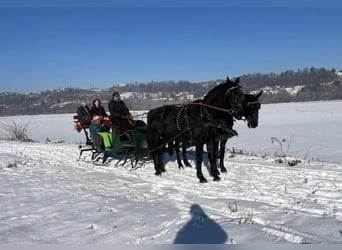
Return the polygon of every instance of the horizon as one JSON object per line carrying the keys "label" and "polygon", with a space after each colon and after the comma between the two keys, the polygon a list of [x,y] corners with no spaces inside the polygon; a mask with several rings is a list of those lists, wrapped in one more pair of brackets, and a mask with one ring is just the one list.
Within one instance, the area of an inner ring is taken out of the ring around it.
{"label": "horizon", "polygon": [[152,1],[143,8],[141,4],[120,6],[108,5],[77,5],[72,7],[63,1],[58,7],[35,5],[31,8],[17,0],[12,5],[0,4],[0,31],[2,35],[0,46],[2,53],[0,60],[0,92],[36,92],[64,88],[91,88],[106,89],[118,84],[133,83],[147,83],[153,81],[179,81],[202,82],[218,79],[232,78],[247,74],[259,73],[263,74],[278,73],[288,70],[296,70],[310,67],[342,70],[341,51],[342,34],[338,31],[342,22],[341,5],[332,5],[330,0],[326,6],[323,1],[314,1],[303,5],[290,5],[277,6],[271,4],[260,6],[254,4],[228,5],[211,5],[203,7],[205,1],[185,7],[179,3],[169,7],[161,7]]}
{"label": "horizon", "polygon": [[[89,90],[98,90],[103,91],[108,90],[112,88],[118,87],[125,86],[128,84],[141,84],[146,85],[152,82],[152,81],[149,82],[134,82],[118,83],[115,85],[104,87],[86,86],[78,87],[80,86],[65,86],[57,88],[39,90],[35,91],[30,91],[32,90],[26,91],[0,91],[0,95],[1,93],[20,94],[27,94],[44,92],[49,91],[53,91],[70,88],[72,89]],[[258,72],[248,73],[241,75],[232,77],[228,76],[231,80],[237,77],[242,78],[240,77],[256,74],[266,75],[270,74],[274,74],[279,75],[282,73],[289,71],[297,72],[301,70],[308,69],[309,69],[314,66],[309,66],[311,67],[306,67],[298,69],[289,69],[279,72],[274,72],[262,73]],[[157,81],[153,81],[153,82],[157,83],[161,83],[170,81],[178,82],[182,81],[189,82],[192,84],[198,84],[213,81],[217,81],[221,80],[224,81],[226,77],[225,77],[221,79],[210,79],[206,81],[200,81],[194,82],[186,80],[173,80],[173,79]],[[342,70],[339,70],[334,68],[318,67],[320,68],[313,67],[316,69],[323,68],[328,71],[330,71],[334,69],[338,72],[342,72]]]}

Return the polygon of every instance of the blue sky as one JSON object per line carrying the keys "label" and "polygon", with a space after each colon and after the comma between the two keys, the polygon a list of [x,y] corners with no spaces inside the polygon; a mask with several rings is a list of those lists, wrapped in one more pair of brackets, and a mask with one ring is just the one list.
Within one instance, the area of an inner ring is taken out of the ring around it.
{"label": "blue sky", "polygon": [[10,1],[0,0],[0,92],[36,91],[67,87],[87,88],[91,87],[106,88],[118,83],[175,80],[187,80],[195,82],[232,77],[255,72],[266,73],[300,69],[313,66],[342,70],[342,34],[341,30],[342,18],[342,5],[333,1],[310,1],[311,5],[304,1],[302,6],[298,4],[275,5],[270,1],[262,1],[266,4],[253,5],[250,1],[231,1],[230,3],[198,1],[167,2],[147,1],[145,6],[140,2],[129,1],[124,4],[120,1],[99,1],[84,0],[81,5],[78,1],[59,1],[59,5],[50,5],[43,1],[30,1],[31,6],[25,5],[25,1],[14,0]]}

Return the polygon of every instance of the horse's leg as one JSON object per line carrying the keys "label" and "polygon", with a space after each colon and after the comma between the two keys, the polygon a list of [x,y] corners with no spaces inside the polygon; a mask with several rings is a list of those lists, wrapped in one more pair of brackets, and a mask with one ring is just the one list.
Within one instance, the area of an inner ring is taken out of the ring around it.
{"label": "horse's leg", "polygon": [[179,169],[184,168],[184,167],[181,161],[180,156],[180,146],[179,142],[176,141],[174,145],[175,145],[174,147],[175,149],[177,160],[178,167]]}
{"label": "horse's leg", "polygon": [[159,150],[158,153],[158,162],[159,168],[161,172],[166,172],[165,165],[164,166],[163,156],[164,150]]}
{"label": "horse's leg", "polygon": [[159,153],[157,150],[156,152],[152,152],[151,155],[152,159],[153,159],[155,171],[155,175],[160,176],[161,176],[161,172],[158,159],[159,157]]}
{"label": "horse's leg", "polygon": [[187,144],[188,142],[184,140],[182,144],[182,149],[183,161],[186,167],[192,167],[188,160],[186,152],[187,150]]}
{"label": "horse's leg", "polygon": [[218,142],[215,142],[212,138],[207,144],[208,158],[210,165],[211,173],[214,178],[214,181],[218,181],[220,180],[218,168],[217,170],[217,158]]}
{"label": "horse's leg", "polygon": [[224,165],[224,158],[225,152],[225,148],[227,141],[227,139],[225,140],[220,141],[220,146],[219,157],[220,163],[219,161],[221,172],[226,174],[227,170]]}
{"label": "horse's leg", "polygon": [[160,149],[156,150],[156,147],[160,144],[158,143],[160,140],[158,134],[156,131],[151,129],[147,131],[147,139],[149,150],[153,150],[154,151],[150,152],[150,155],[154,163],[155,173],[155,175],[160,176],[161,176],[161,172],[159,160]]}
{"label": "horse's leg", "polygon": [[204,178],[201,167],[202,166],[203,154],[203,143],[197,143],[196,146],[196,168],[197,176],[200,181],[200,183],[205,183],[207,182],[206,178]]}

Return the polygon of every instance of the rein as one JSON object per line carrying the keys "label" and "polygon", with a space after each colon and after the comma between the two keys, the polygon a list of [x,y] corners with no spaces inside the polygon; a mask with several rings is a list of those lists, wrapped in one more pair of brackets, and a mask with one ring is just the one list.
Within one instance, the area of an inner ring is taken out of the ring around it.
{"label": "rein", "polygon": [[[186,106],[195,105],[202,106],[217,110],[224,112],[228,112],[227,113],[232,115],[234,112],[234,110],[232,109],[226,109],[222,108],[207,104],[203,103],[199,103],[187,102],[188,103],[183,103],[169,104],[167,105],[182,106]],[[135,115],[138,117],[143,117],[147,115],[149,113],[147,112],[145,112],[143,113]]]}
{"label": "rein", "polygon": [[184,106],[195,105],[202,106],[217,110],[224,112],[227,112],[229,114],[233,114],[234,112],[234,110],[232,109],[225,109],[211,105],[203,103],[178,103],[173,105],[178,106]]}
{"label": "rein", "polygon": [[139,154],[134,156],[140,157],[138,156],[146,156],[153,152],[154,152],[161,149],[169,143],[173,141],[183,134],[185,132],[189,130],[190,130],[190,128],[186,128],[182,130],[177,134],[173,137],[167,141],[156,147],[150,150],[145,153]]}

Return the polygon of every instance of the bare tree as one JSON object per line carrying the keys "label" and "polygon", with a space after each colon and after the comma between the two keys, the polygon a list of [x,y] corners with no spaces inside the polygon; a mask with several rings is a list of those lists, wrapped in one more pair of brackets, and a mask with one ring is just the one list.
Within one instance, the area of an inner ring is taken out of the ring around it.
{"label": "bare tree", "polygon": [[30,131],[30,123],[28,122],[9,120],[4,120],[0,122],[0,126],[2,127],[5,132],[7,141],[8,140],[13,141],[32,142],[33,140],[29,137]]}

